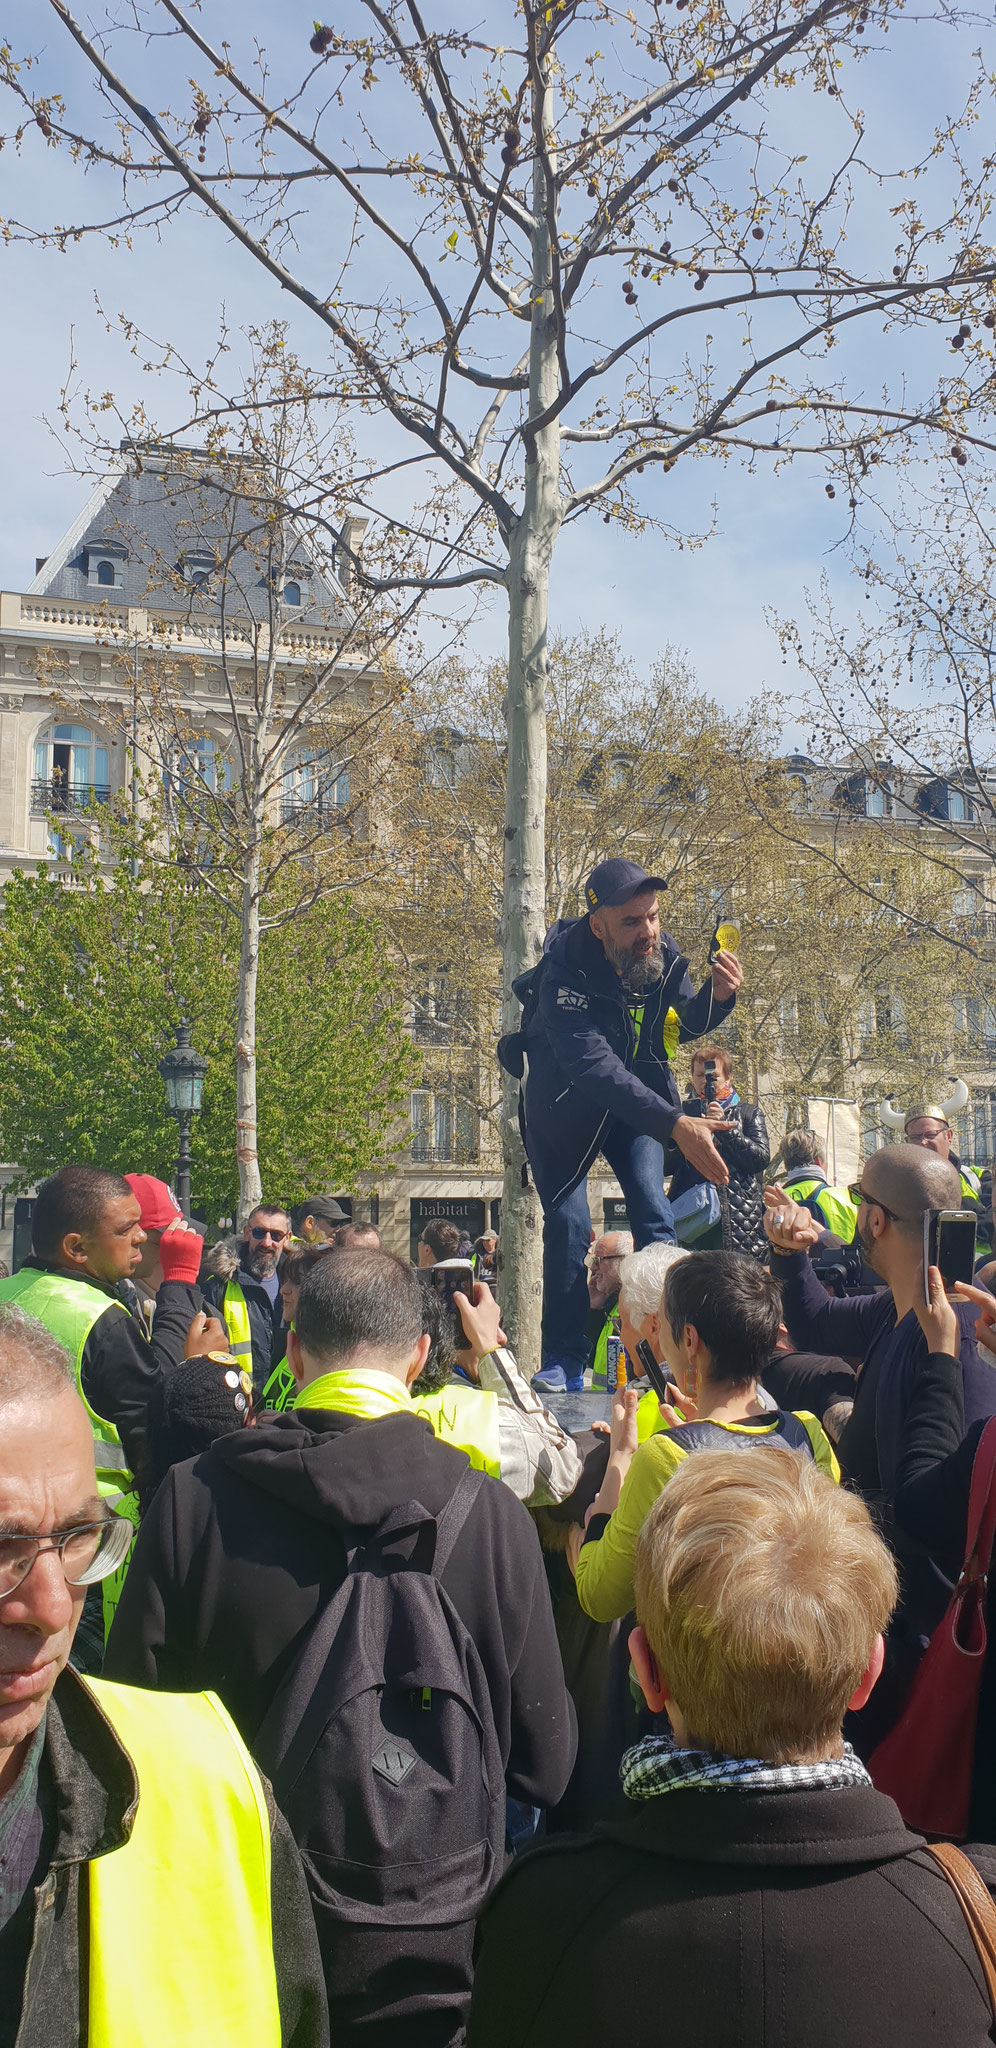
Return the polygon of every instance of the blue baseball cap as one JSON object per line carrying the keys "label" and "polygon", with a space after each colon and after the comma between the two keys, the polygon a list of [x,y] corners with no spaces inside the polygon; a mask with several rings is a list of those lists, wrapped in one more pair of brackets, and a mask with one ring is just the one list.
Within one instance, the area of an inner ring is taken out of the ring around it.
{"label": "blue baseball cap", "polygon": [[585,886],[586,908],[590,911],[605,907],[615,907],[625,902],[636,893],[650,889],[662,889],[668,886],[666,878],[650,875],[639,865],[621,858],[612,858],[602,862],[590,873]]}

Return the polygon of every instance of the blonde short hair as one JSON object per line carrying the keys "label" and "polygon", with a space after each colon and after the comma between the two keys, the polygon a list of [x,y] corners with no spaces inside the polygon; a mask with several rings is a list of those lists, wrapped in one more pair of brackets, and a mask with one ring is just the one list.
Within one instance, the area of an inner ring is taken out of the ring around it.
{"label": "blonde short hair", "polygon": [[897,1601],[896,1567],[859,1498],[834,1485],[806,1456],[783,1447],[755,1445],[692,1453],[661,1493],[640,1534],[635,1565],[635,1609],[671,1693],[697,1743],[723,1753],[784,1763],[825,1755],[839,1738],[843,1715]]}

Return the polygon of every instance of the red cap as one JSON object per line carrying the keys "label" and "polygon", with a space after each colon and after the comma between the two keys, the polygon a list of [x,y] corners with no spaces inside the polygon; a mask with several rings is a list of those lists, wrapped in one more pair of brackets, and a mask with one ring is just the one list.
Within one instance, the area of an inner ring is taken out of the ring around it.
{"label": "red cap", "polygon": [[153,1176],[140,1174],[126,1174],[124,1177],[140,1205],[140,1223],[144,1230],[161,1230],[183,1214],[167,1184]]}

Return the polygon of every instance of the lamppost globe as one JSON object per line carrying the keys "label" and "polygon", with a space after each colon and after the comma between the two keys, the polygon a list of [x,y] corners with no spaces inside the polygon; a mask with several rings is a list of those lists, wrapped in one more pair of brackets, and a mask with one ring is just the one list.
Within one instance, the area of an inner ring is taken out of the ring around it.
{"label": "lamppost globe", "polygon": [[182,1018],[176,1027],[176,1046],[158,1062],[158,1069],[165,1081],[170,1112],[178,1120],[179,1138],[176,1180],[176,1196],[184,1217],[190,1218],[190,1126],[192,1117],[201,1111],[204,1079],[208,1065],[208,1061],[191,1046],[189,1025]]}

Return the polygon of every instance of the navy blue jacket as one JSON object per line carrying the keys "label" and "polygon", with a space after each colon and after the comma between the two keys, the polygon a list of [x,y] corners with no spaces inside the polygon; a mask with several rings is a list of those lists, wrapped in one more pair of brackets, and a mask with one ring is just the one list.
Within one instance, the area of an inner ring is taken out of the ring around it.
{"label": "navy blue jacket", "polygon": [[521,1042],[529,1065],[521,1102],[526,1149],[540,1198],[547,1207],[579,1184],[593,1163],[610,1120],[617,1119],[665,1144],[682,1109],[664,1042],[664,1029],[669,1009],[677,1013],[682,1043],[713,1029],[732,1010],[735,999],[715,1000],[710,976],[697,994],[688,973],[688,964],[669,935],[663,933],[664,974],[646,993],[638,1046],[625,992],[587,918],[556,925],[548,935],[540,966],[516,985],[519,993],[530,980],[537,1000],[526,1002]]}
{"label": "navy blue jacket", "polygon": [[[799,1348],[859,1361],[853,1412],[838,1445],[844,1483],[864,1497],[900,1562],[901,1598],[890,1631],[924,1640],[940,1622],[961,1563],[961,1554],[937,1555],[896,1527],[893,1504],[904,1446],[907,1415],[928,1346],[912,1309],[897,1323],[894,1299],[887,1288],[841,1300],[828,1297],[806,1255],[799,1253],[771,1257],[772,1272],[783,1284],[783,1316],[791,1337]],[[996,1413],[996,1372],[982,1361],[973,1335],[978,1312],[970,1302],[953,1303],[959,1328],[966,1428]]]}

